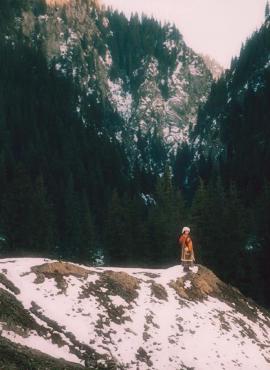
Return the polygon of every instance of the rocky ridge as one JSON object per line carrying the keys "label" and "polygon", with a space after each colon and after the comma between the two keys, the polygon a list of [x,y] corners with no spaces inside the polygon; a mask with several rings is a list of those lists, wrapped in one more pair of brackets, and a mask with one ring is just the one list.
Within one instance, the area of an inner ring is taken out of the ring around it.
{"label": "rocky ridge", "polygon": [[[88,123],[82,107],[82,99],[89,105],[94,98],[100,104],[109,104],[122,120],[121,126],[114,127],[110,126],[111,134],[120,141],[126,140],[130,146],[137,141],[139,129],[146,136],[156,133],[164,139],[169,148],[175,148],[179,143],[188,140],[190,128],[195,124],[198,106],[206,101],[212,81],[212,76],[202,57],[193,52],[185,43],[180,34],[173,26],[168,24],[160,27],[166,35],[162,45],[162,53],[169,60],[174,60],[173,65],[167,65],[165,69],[158,57],[154,55],[146,55],[140,59],[140,67],[129,72],[117,70],[116,61],[117,56],[113,53],[112,46],[116,41],[115,30],[111,23],[112,13],[92,0],[74,0],[64,1],[47,0],[47,6],[46,10],[37,14],[30,8],[22,12],[21,25],[23,33],[33,45],[40,45],[47,56],[49,64],[63,75],[71,76],[81,87],[81,91],[78,97],[77,112],[82,116],[83,122]],[[135,92],[131,87],[131,75],[138,80],[138,87]],[[131,26],[127,25],[128,33]]]}

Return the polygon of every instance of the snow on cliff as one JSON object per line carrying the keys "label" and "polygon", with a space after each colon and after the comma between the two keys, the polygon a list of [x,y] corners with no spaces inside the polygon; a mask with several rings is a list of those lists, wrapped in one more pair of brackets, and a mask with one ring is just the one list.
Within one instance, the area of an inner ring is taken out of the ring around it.
{"label": "snow on cliff", "polygon": [[256,369],[265,370],[270,368],[270,318],[269,314],[244,297],[239,291],[223,283],[209,270],[202,266],[196,266],[189,273],[184,273],[181,265],[162,270],[98,267],[91,267],[42,259],[0,259],[0,334],[3,339],[46,353],[55,358],[60,358],[82,365],[97,369],[150,369],[157,370],[196,369],[200,370],[209,369]]}

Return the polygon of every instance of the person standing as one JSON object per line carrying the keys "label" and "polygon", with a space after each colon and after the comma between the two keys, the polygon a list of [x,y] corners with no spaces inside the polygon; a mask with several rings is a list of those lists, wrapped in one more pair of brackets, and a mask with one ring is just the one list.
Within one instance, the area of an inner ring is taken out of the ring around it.
{"label": "person standing", "polygon": [[194,256],[193,245],[192,240],[190,234],[190,228],[186,226],[184,227],[183,227],[181,236],[179,238],[179,243],[181,247],[181,263],[184,268],[184,271],[189,271],[189,268],[192,267],[195,260]]}

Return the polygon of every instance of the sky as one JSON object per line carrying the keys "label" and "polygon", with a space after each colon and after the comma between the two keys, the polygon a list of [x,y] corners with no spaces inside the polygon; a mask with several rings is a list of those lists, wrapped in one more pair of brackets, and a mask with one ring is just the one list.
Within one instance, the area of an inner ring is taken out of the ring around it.
{"label": "sky", "polygon": [[207,54],[218,61],[223,67],[228,68],[230,64],[231,58],[238,55],[242,44],[256,29],[260,27],[264,19],[264,15],[266,0],[101,0],[106,5],[111,6],[124,12],[128,16],[133,12],[144,13],[162,21],[169,21],[176,24],[182,34],[187,45],[197,52]]}

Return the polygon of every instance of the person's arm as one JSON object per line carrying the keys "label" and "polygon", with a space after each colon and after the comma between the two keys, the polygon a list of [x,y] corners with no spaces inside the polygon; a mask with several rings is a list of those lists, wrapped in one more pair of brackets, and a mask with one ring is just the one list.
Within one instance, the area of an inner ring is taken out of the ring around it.
{"label": "person's arm", "polygon": [[182,234],[179,238],[179,245],[182,246],[183,242],[183,236]]}
{"label": "person's arm", "polygon": [[186,241],[186,244],[188,248],[189,252],[192,252],[193,248],[193,244],[191,239],[189,236]]}

